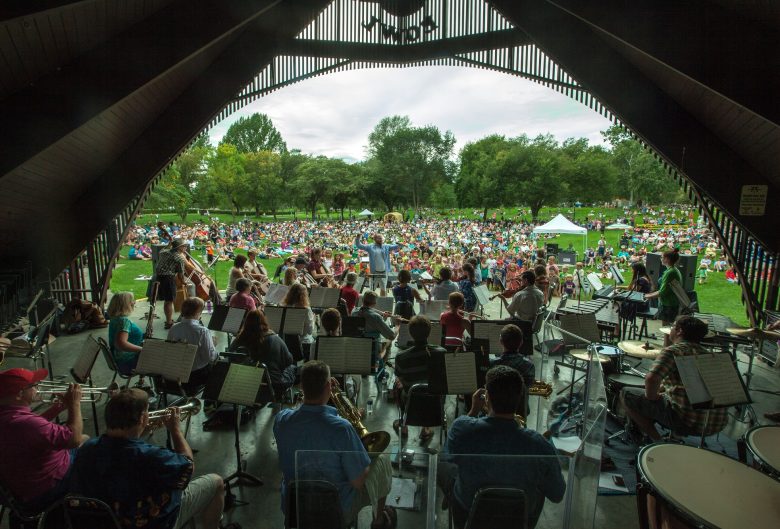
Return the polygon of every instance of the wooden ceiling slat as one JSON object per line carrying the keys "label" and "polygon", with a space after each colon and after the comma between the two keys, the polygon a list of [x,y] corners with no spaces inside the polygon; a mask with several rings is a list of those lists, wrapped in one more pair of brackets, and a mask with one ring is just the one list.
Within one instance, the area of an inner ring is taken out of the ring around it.
{"label": "wooden ceiling slat", "polygon": [[15,44],[12,39],[8,27],[0,28],[0,50],[11,73],[11,80],[16,83],[26,84],[26,76]]}
{"label": "wooden ceiling slat", "polygon": [[59,62],[60,57],[57,51],[49,19],[37,17],[34,20],[35,28],[37,36],[42,52],[45,57],[46,71],[50,70],[55,67]]}

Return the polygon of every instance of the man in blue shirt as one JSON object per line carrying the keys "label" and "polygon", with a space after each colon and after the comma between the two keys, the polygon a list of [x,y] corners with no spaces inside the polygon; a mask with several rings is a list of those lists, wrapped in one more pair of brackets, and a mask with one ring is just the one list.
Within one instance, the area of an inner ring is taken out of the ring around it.
{"label": "man in blue shirt", "polygon": [[300,379],[304,397],[303,403],[298,409],[283,409],[276,415],[273,428],[283,477],[282,488],[282,509],[285,511],[287,482],[298,480],[325,480],[335,485],[338,490],[345,523],[355,520],[360,510],[370,504],[373,508],[373,518],[372,529],[388,529],[394,527],[396,518],[394,509],[384,503],[391,486],[392,469],[386,456],[370,458],[355,429],[346,419],[340,417],[335,408],[328,406],[333,382],[328,365],[320,361],[309,361],[301,368]]}
{"label": "man in blue shirt", "polygon": [[383,244],[383,236],[377,232],[373,237],[374,241],[374,245],[365,245],[360,242],[360,235],[356,236],[355,241],[355,246],[360,250],[368,252],[370,273],[374,276],[370,288],[373,290],[379,289],[381,297],[386,295],[387,279],[387,275],[391,270],[389,253],[398,249],[398,245],[389,245]]}
{"label": "man in blue shirt", "polygon": [[[525,398],[526,389],[521,374],[509,366],[497,366],[490,369],[486,376],[486,388],[477,390],[473,395],[471,408],[468,415],[457,418],[449,429],[442,457],[438,467],[437,482],[449,500],[456,527],[463,528],[476,493],[480,488],[492,486],[519,488],[526,494],[528,527],[535,528],[546,498],[558,504],[564,497],[565,485],[554,447],[538,433],[525,428],[515,421],[515,410]],[[486,417],[477,417],[486,403],[488,412]]]}
{"label": "man in blue shirt", "polygon": [[[148,426],[148,393],[136,388],[122,390],[107,403],[105,410],[107,432],[98,438],[87,441],[78,451],[69,482],[69,492],[102,500],[112,507],[122,526],[149,529],[179,529],[195,518],[199,523],[198,528],[218,529],[224,504],[224,486],[221,477],[211,473],[191,480],[194,467],[192,451],[182,433],[178,408],[172,409],[163,421],[170,435],[173,451],[149,444],[140,438]],[[237,528],[237,523],[227,526]]]}

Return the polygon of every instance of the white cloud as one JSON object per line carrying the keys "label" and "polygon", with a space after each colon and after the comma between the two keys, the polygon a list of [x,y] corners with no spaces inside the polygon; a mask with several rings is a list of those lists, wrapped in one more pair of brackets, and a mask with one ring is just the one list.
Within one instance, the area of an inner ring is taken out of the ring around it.
{"label": "white cloud", "polygon": [[209,133],[213,144],[217,144],[233,121],[258,111],[269,115],[287,143],[288,148],[297,148],[306,153],[355,160],[364,159],[368,134],[382,117],[393,115],[408,115],[414,125],[434,125],[443,130],[451,130],[457,139],[456,149],[460,149],[467,143],[493,133],[515,136],[525,133],[532,137],[544,133],[552,133],[560,142],[569,137],[585,137],[593,144],[603,144],[600,132],[610,126],[609,121],[583,105],[548,88],[522,78],[480,69],[438,66],[409,68],[353,70],[324,75],[283,88],[243,108],[213,128]]}

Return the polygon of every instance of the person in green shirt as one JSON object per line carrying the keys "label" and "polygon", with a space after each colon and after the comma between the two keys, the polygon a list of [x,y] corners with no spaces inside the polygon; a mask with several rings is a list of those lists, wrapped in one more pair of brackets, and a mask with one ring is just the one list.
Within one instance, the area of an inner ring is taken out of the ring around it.
{"label": "person in green shirt", "polygon": [[[662,263],[666,268],[659,280],[659,286],[658,290],[645,295],[645,299],[650,299],[657,298],[659,302],[658,309],[658,317],[662,322],[662,326],[671,326],[678,314],[680,309],[678,299],[671,287],[671,282],[676,281],[682,285],[682,274],[675,265],[679,260],[679,251],[676,247],[675,249],[667,251],[662,254]],[[669,346],[669,336],[665,336],[665,346]]]}

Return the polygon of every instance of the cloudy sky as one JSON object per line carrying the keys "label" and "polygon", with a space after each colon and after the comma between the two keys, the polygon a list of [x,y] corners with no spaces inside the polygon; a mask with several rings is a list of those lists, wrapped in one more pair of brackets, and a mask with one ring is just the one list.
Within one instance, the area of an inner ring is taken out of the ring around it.
{"label": "cloudy sky", "polygon": [[209,131],[212,143],[217,144],[233,121],[256,112],[268,114],[290,148],[299,148],[303,153],[342,158],[350,162],[364,159],[368,135],[381,118],[396,114],[409,116],[414,126],[433,125],[456,135],[456,153],[467,143],[493,133],[514,136],[524,133],[533,136],[542,133],[551,133],[560,141],[570,137],[585,137],[593,144],[603,144],[600,132],[610,126],[607,120],[584,106],[550,89],[520,78],[490,71],[468,68],[435,66],[398,69],[369,69],[332,73],[283,88],[245,107]]}

